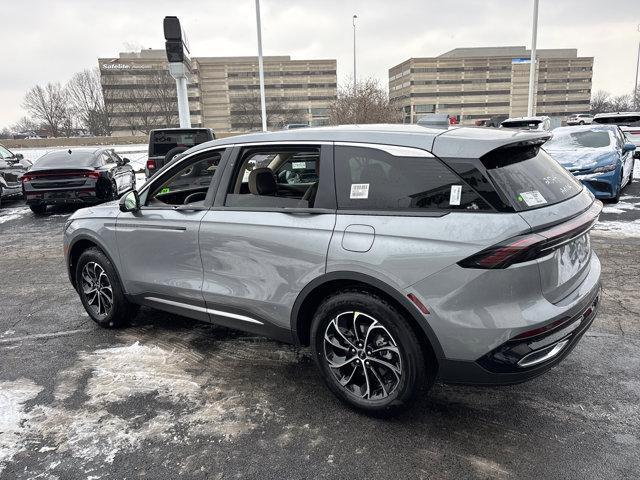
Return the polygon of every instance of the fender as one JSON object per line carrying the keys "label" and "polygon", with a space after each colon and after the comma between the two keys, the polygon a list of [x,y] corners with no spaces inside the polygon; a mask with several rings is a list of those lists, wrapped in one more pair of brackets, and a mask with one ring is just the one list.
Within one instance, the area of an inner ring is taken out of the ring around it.
{"label": "fender", "polygon": [[383,292],[403,306],[413,319],[421,328],[427,337],[437,358],[440,359],[444,358],[444,352],[433,330],[427,320],[411,301],[399,291],[386,283],[374,277],[361,273],[349,271],[337,271],[328,273],[316,278],[301,290],[293,305],[290,322],[292,334],[298,344],[299,340],[297,333],[297,320],[300,309],[307,297],[317,288],[329,282],[337,280],[346,280],[357,281],[371,286]]}
{"label": "fender", "polygon": [[97,237],[87,233],[80,233],[73,237],[72,241],[69,244],[68,251],[65,257],[68,274],[70,280],[75,289],[76,288],[74,276],[70,268],[70,254],[76,244],[80,241],[86,240],[95,244],[104,254],[109,260],[114,267],[118,280],[125,295],[127,295],[118,270],[118,263],[116,263],[106,247],[104,245]]}

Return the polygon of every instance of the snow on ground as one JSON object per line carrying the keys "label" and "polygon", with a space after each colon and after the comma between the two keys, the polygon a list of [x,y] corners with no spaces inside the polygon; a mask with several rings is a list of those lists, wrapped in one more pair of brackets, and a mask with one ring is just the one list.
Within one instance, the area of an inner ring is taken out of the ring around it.
{"label": "snow on ground", "polygon": [[[95,146],[95,148],[99,148],[103,147],[108,148],[112,148],[122,157],[130,158],[129,159],[135,171],[143,170],[147,156],[148,150],[148,144],[133,144],[129,145],[105,145]],[[26,158],[36,164],[39,158],[46,153],[56,150],[61,150],[77,148],[92,148],[90,147],[78,147],[61,147],[39,148],[11,149],[15,153],[22,153]]]}
{"label": "snow on ground", "polygon": [[19,207],[8,208],[4,206],[0,210],[0,224],[13,220],[17,219],[21,217],[30,212],[29,208],[21,204]]}
{"label": "snow on ground", "polygon": [[621,238],[634,237],[640,237],[640,220],[635,220],[633,221],[599,221],[594,227],[592,231],[596,234],[600,234],[608,236]]}
{"label": "snow on ground", "polygon": [[636,196],[622,196],[619,202],[615,204],[605,205],[603,209],[603,213],[610,213],[619,214],[624,213],[631,210],[640,210],[640,197]]}

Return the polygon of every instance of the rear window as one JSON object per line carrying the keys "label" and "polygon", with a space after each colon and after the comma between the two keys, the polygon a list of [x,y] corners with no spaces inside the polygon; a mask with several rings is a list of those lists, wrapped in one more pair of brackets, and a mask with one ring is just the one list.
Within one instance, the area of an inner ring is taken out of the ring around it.
{"label": "rear window", "polygon": [[481,159],[494,183],[503,193],[517,211],[528,210],[558,203],[574,196],[583,189],[581,183],[543,150],[537,147],[517,147],[510,146],[497,149],[486,155]]}
{"label": "rear window", "polygon": [[630,115],[616,115],[601,117],[594,118],[594,123],[605,124],[610,124],[626,126],[640,126],[640,114],[634,114]]}
{"label": "rear window", "polygon": [[440,161],[432,157],[396,156],[375,148],[338,146],[335,150],[335,172],[338,203],[338,208],[345,210],[377,210],[417,212],[421,210],[492,210],[480,195]]}
{"label": "rear window", "polygon": [[[544,148],[551,150],[573,150],[581,148],[607,148],[616,142],[612,131],[608,130],[585,130],[569,132],[564,132],[557,129],[554,133],[552,139],[545,143]],[[607,129],[613,127],[598,127]]]}
{"label": "rear window", "polygon": [[165,156],[169,151],[178,146],[189,148],[212,139],[210,132],[208,130],[186,131],[174,130],[176,131],[153,131],[150,143],[150,156]]}
{"label": "rear window", "polygon": [[43,168],[63,165],[71,167],[87,167],[94,166],[97,161],[97,157],[93,151],[77,150],[73,150],[60,150],[49,152],[40,157],[37,162],[38,168]]}
{"label": "rear window", "polygon": [[530,121],[503,121],[501,125],[505,128],[533,129],[537,129],[539,125],[543,121],[537,120],[532,120]]}

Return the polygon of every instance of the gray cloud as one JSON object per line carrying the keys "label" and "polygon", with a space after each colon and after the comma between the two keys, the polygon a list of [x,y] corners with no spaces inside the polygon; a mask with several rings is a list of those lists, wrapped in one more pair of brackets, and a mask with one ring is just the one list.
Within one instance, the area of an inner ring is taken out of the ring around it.
{"label": "gray cloud", "polygon": [[[179,15],[189,35],[193,54],[199,56],[255,55],[256,49],[255,14],[253,0],[160,1],[156,0],[59,0],[28,0],[23,2],[3,2],[3,23],[0,34],[3,44],[11,45],[0,76],[0,126],[15,122],[23,113],[20,105],[25,91],[37,83],[49,81],[65,81],[76,71],[97,65],[97,58],[117,55],[127,43],[159,48],[163,47],[162,18],[166,15]],[[532,0],[458,0],[454,2],[417,0],[392,1],[286,0],[262,0],[263,40],[265,54],[287,54],[295,58],[338,58],[338,76],[343,81],[352,71],[352,13],[358,13],[358,75],[377,76],[385,84],[388,68],[412,56],[434,56],[453,48],[465,46],[530,45]],[[595,56],[594,90],[605,89],[615,94],[629,93],[632,89],[639,35],[636,29],[640,19],[637,15],[637,0],[564,0],[560,1],[540,0],[539,48],[577,48],[580,55]]]}

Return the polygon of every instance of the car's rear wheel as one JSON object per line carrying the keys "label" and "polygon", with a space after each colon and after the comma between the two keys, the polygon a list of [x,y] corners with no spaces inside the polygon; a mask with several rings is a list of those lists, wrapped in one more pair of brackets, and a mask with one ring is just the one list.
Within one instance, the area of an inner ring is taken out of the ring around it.
{"label": "car's rear wheel", "polygon": [[28,206],[30,207],[30,208],[34,214],[39,215],[46,213],[47,205],[45,204],[33,204]]}
{"label": "car's rear wheel", "polygon": [[395,413],[409,405],[422,392],[432,385],[436,370],[429,354],[425,352],[413,329],[401,312],[380,296],[362,290],[351,290],[340,293],[325,300],[318,309],[312,322],[312,346],[315,360],[327,385],[339,399],[351,406],[371,414],[384,415]]}
{"label": "car's rear wheel", "polygon": [[127,300],[124,293],[114,267],[104,253],[96,248],[92,248],[83,252],[78,260],[75,273],[76,287],[84,307],[88,314],[99,326],[110,328],[116,328],[128,325],[137,312],[139,308]]}

